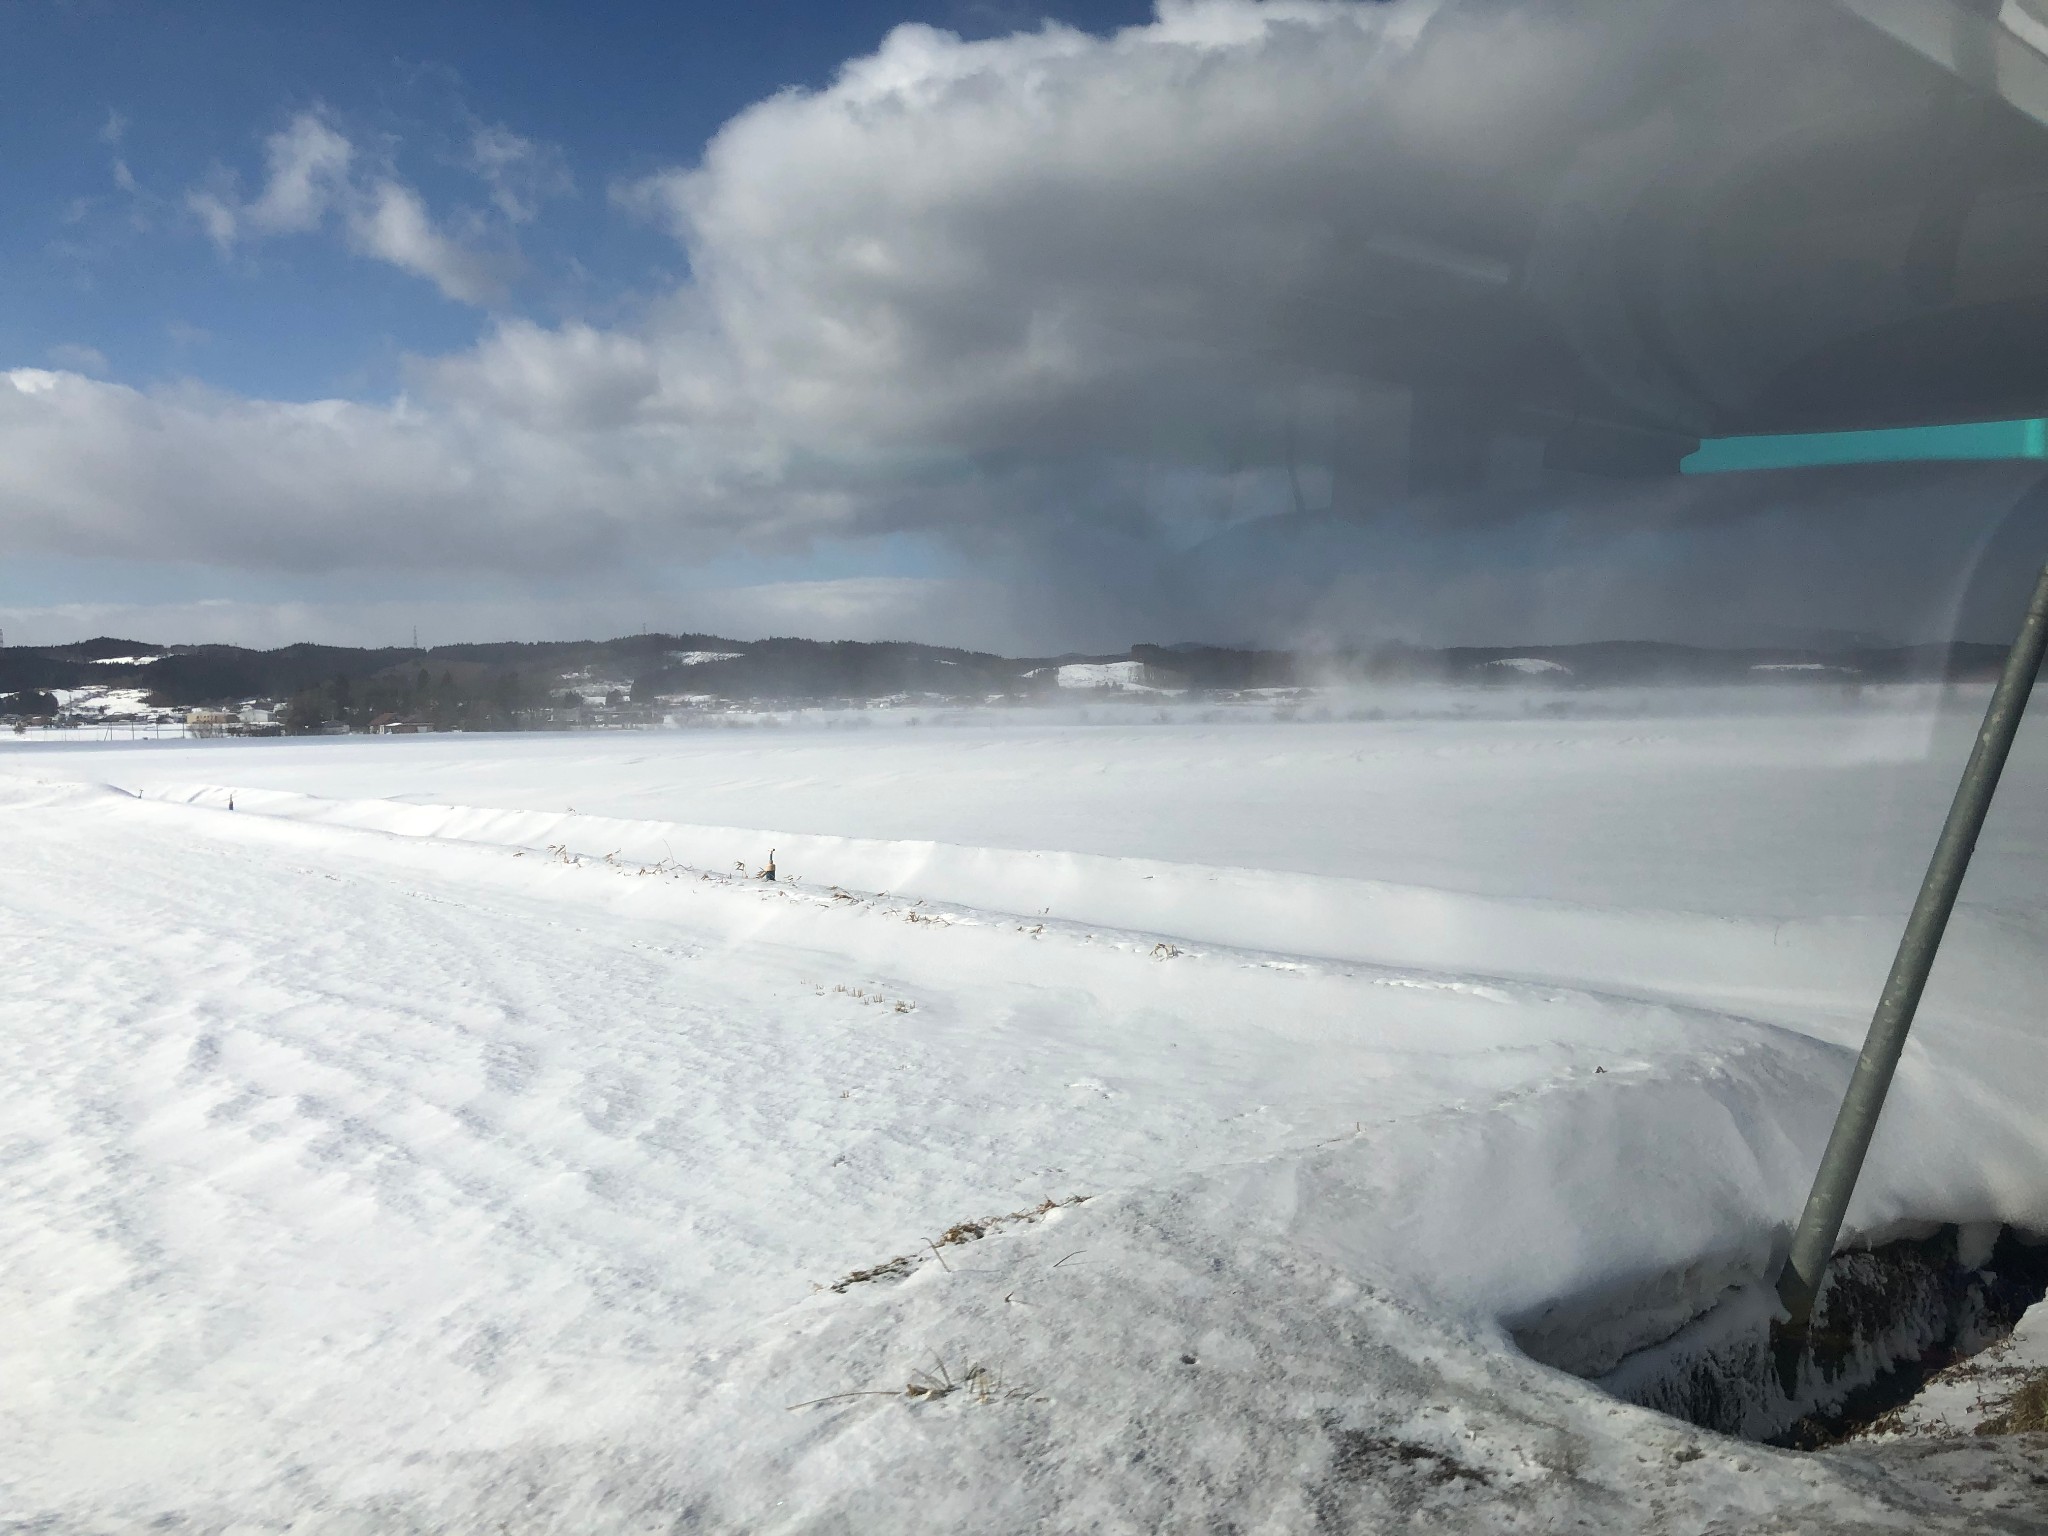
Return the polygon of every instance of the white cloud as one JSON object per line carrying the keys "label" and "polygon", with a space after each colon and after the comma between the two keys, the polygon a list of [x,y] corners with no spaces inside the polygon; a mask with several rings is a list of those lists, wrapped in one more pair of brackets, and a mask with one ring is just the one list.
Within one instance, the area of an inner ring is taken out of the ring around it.
{"label": "white cloud", "polygon": [[187,194],[187,206],[198,219],[209,239],[225,254],[232,250],[238,234],[236,209],[230,197],[211,190],[195,190]]}
{"label": "white cloud", "polygon": [[348,178],[354,151],[350,141],[314,113],[302,113],[266,143],[267,179],[259,197],[237,211],[237,224],[252,234],[271,235],[307,232],[318,226],[332,204],[347,197],[351,190]]}
{"label": "white cloud", "polygon": [[213,186],[189,192],[187,202],[223,255],[230,254],[239,241],[258,237],[307,232],[318,227],[336,198],[345,191],[353,146],[315,113],[301,113],[285,128],[265,141],[266,181],[254,201],[240,201],[230,174],[217,173]]}
{"label": "white cloud", "polygon": [[[694,281],[622,329],[505,320],[473,351],[417,362],[409,397],[390,406],[254,402],[198,393],[136,393],[75,378],[36,396],[0,388],[0,440],[25,444],[0,467],[10,521],[46,545],[305,568],[325,562],[544,570],[653,552],[683,558],[899,529],[1060,528],[1095,517],[1135,529],[1169,508],[1146,502],[1163,485],[1195,503],[1277,444],[1276,423],[1303,398],[1302,314],[1357,301],[1362,280],[1344,228],[1372,191],[1360,157],[1328,152],[1363,135],[1374,95],[1429,6],[1202,0],[1106,40],[1059,27],[977,43],[906,26],[822,91],[774,96],[728,123],[695,167],[651,178],[630,195],[665,218],[685,246]],[[222,248],[338,225],[353,247],[477,303],[501,291],[502,270],[431,215],[420,195],[318,112],[302,113],[267,141],[263,187],[247,199],[222,180],[191,201]],[[481,127],[468,148],[508,222],[555,184],[551,154],[504,128]],[[1349,428],[1374,400],[1340,377],[1314,396]],[[1194,480],[1143,469],[1160,461],[1192,463]]]}
{"label": "white cloud", "polygon": [[[904,530],[947,535],[987,568],[1027,572],[1032,601],[1070,590],[1073,613],[1115,604],[1170,617],[1171,595],[1133,594],[1149,567],[1135,554],[1163,523],[1220,524],[1291,505],[1363,507],[1378,446],[1405,432],[1406,405],[1372,382],[1387,314],[1429,314],[1451,282],[1499,287],[1512,267],[1500,253],[1462,248],[1452,208],[1440,234],[1374,243],[1390,197],[1418,198],[1415,160],[1453,167],[1532,123],[1572,120],[1603,86],[1562,73],[1552,39],[1509,12],[1469,33],[1429,35],[1432,0],[1167,0],[1155,22],[1102,39],[1061,27],[972,43],[923,26],[902,27],[823,90],[776,95],[728,122],[700,159],[615,191],[618,200],[660,218],[684,246],[692,281],[619,328],[505,319],[473,350],[415,362],[408,396],[389,404],[259,402],[186,389],[148,392],[33,369],[0,376],[0,534],[11,547],[300,571],[353,567],[557,577]],[[335,224],[355,248],[475,304],[502,292],[503,268],[319,113],[304,113],[267,142],[264,186],[248,201],[223,179],[190,204],[222,249]],[[506,229],[568,185],[557,156],[502,128],[477,128],[467,152]],[[874,611],[905,612],[941,587],[867,588]],[[788,613],[848,599],[849,589],[790,588]]]}
{"label": "white cloud", "polygon": [[937,440],[968,450],[1148,448],[1161,429],[1190,434],[1241,426],[1260,389],[1292,387],[1315,361],[1310,334],[1355,311],[1371,285],[1351,232],[1374,198],[1375,157],[1331,146],[1371,144],[1387,78],[1428,6],[1169,3],[1154,24],[1104,40],[1059,27],[972,44],[926,27],[904,26],[824,92],[782,94],[741,114],[712,141],[700,166],[651,178],[637,193],[668,216],[743,371],[771,403],[815,431],[850,441]]}
{"label": "white cloud", "polygon": [[611,570],[652,554],[715,553],[742,540],[783,544],[857,523],[854,500],[836,485],[781,473],[737,444],[660,419],[582,431],[566,420],[538,430],[516,414],[450,399],[378,406],[335,400],[298,403],[247,400],[190,387],[145,392],[67,372],[21,368],[0,376],[0,527],[13,547],[58,554],[192,560],[256,570],[313,571],[341,567],[552,574]]}
{"label": "white cloud", "polygon": [[482,306],[502,297],[511,260],[472,248],[437,226],[417,191],[387,172],[358,174],[359,158],[354,144],[318,112],[303,112],[266,141],[266,180],[254,200],[239,201],[230,177],[188,194],[187,204],[224,255],[246,240],[312,232],[334,214],[339,217],[353,249],[432,282],[450,299]]}
{"label": "white cloud", "polygon": [[347,215],[351,243],[364,253],[434,282],[447,297],[470,304],[486,305],[503,293],[502,263],[455,240],[435,226],[417,192],[399,182],[383,178],[350,200]]}

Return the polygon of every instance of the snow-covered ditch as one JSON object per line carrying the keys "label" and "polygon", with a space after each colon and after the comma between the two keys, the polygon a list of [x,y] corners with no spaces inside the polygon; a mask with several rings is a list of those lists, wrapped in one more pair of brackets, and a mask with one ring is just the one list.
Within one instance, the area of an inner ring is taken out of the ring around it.
{"label": "snow-covered ditch", "polygon": [[2035,1305],[2010,1334],[1936,1372],[1911,1399],[1883,1413],[1860,1429],[1859,1438],[1880,1442],[1909,1437],[1942,1439],[1964,1436],[2048,1431],[2048,1305]]}
{"label": "snow-covered ditch", "polygon": [[1559,1307],[1515,1336],[1531,1356],[1593,1378],[1618,1397],[1730,1434],[1809,1448],[1849,1437],[1915,1395],[1939,1369],[2003,1340],[2048,1291],[2048,1242],[2037,1232],[1981,1222],[1964,1228],[1943,1225],[1920,1237],[1899,1237],[1838,1255],[1828,1274],[1810,1333],[1796,1341],[1778,1332],[1776,1299],[1767,1285],[1742,1276],[1704,1307],[1685,1295],[1691,1275],[1662,1278],[1627,1297],[1588,1298]]}
{"label": "snow-covered ditch", "polygon": [[[1896,931],[1895,889],[1761,886],[1726,805],[1813,833],[1786,863],[1840,861],[1939,817],[1940,764],[1774,723],[1331,730],[1308,761],[1293,727],[1130,738],[1161,798],[1276,779],[1229,827],[1188,815],[1178,850],[1093,773],[1102,735],[1017,742],[1039,797],[1015,823],[990,810],[1016,765],[993,740],[928,733],[920,765],[875,738],[789,734],[783,759],[715,743],[442,741],[415,749],[255,744],[0,754],[9,988],[0,1077],[6,1301],[23,1323],[0,1341],[2,1516],[55,1529],[1026,1529],[2033,1529],[2041,1452],[2020,1438],[1896,1438],[1803,1456],[1723,1437],[1630,1403],[1625,1373],[1706,1328],[1732,1328],[1776,1267]],[[1967,897],[1850,1217],[1850,1242],[1939,1241],[1932,1224],[2048,1231],[2048,1145],[2037,1112],[2048,1048],[2034,1016],[2048,934],[2038,902],[2042,761],[2023,756],[1987,842],[1990,878]],[[1440,880],[1421,883],[1390,795],[1424,820],[1491,775],[1493,800],[1577,844],[1579,868],[1513,869],[1530,844],[1509,834],[1438,849]],[[1684,803],[1691,860],[1640,869],[1630,838],[1668,837]],[[1846,793],[1869,809],[1853,848],[1828,844]],[[1036,850],[958,834],[1028,822],[1047,834]],[[1264,830],[1266,846],[1324,857],[1216,858]],[[787,818],[711,819],[772,800]],[[1582,899],[1603,860],[1614,902]]]}

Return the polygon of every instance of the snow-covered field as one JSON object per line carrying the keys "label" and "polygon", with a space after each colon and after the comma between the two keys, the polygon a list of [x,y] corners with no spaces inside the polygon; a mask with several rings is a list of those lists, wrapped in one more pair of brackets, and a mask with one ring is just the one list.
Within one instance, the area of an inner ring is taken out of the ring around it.
{"label": "snow-covered field", "polygon": [[[6,1031],[0,1034],[0,1528],[65,1531],[2048,1530],[2048,1448],[2031,1438],[1899,1439],[1805,1457],[1720,1438],[1617,1402],[1522,1350],[1593,1373],[1774,1269],[1981,705],[1688,711],[1628,717],[1056,724],[1018,711],[877,728],[0,746]],[[1862,1240],[1958,1221],[2047,1228],[2048,724],[2023,734],[1849,1221]]]}

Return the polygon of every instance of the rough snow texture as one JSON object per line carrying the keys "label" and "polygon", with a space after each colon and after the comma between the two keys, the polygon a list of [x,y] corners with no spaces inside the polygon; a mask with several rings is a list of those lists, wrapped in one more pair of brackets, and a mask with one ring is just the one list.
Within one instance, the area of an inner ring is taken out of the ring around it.
{"label": "rough snow texture", "polygon": [[[983,719],[927,729],[0,747],[6,1031],[0,1035],[0,1282],[14,1324],[0,1338],[0,1519],[54,1530],[421,1531],[546,1530],[2039,1530],[2047,1456],[2027,1438],[1901,1443],[1802,1457],[1724,1439],[1615,1400],[1514,1346],[1596,1372],[1769,1274],[1809,1178],[1971,720],[1779,713],[1755,718],[1041,727]],[[2013,765],[1849,1219],[1852,1242],[1954,1221],[2048,1228],[2048,1134],[2041,1126],[2048,755],[2030,730]]]}

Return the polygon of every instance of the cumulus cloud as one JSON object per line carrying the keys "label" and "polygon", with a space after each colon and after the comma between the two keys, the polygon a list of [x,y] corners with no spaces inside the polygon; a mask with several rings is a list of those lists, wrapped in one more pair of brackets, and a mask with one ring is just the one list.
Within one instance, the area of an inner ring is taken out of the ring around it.
{"label": "cumulus cloud", "polygon": [[[286,526],[252,530],[236,554],[326,558],[341,529],[366,562],[419,563],[430,549],[466,549],[490,505],[516,530],[555,524],[566,547],[607,527],[688,556],[817,536],[1031,518],[1037,496],[1080,497],[1108,519],[1147,519],[1148,462],[1193,460],[1228,478],[1271,449],[1304,395],[1370,414],[1373,392],[1344,380],[1304,386],[1297,360],[1275,356],[1272,311],[1312,261],[1324,282],[1345,263],[1328,245],[1330,209],[1357,201],[1327,143],[1356,126],[1356,101],[1411,40],[1429,7],[1224,0],[1169,6],[1156,23],[1105,39],[1058,27],[973,44],[925,27],[904,27],[824,90],[773,97],[726,125],[697,166],[649,178],[625,195],[666,222],[686,248],[693,280],[628,329],[505,321],[473,352],[420,362],[403,406],[319,408],[86,393],[64,425],[84,439],[92,412],[105,411],[110,434],[136,446],[206,436],[221,450],[183,463],[214,481],[188,498],[192,508],[268,504],[280,463],[326,454],[351,472],[307,479]],[[339,213],[358,248],[470,295],[485,281],[402,183],[364,167],[354,144],[320,114],[306,113],[267,142],[265,184],[247,201],[213,188],[193,202],[220,243],[306,231]],[[553,177],[549,156],[505,129],[479,129],[471,147],[508,217],[525,215]],[[41,526],[110,531],[122,518],[83,519],[92,481],[64,484],[54,439],[36,459],[69,510]],[[402,523],[436,519],[466,537],[375,542],[382,511],[356,506],[368,494],[397,496]],[[222,510],[195,528],[156,511],[146,522],[170,546],[187,537],[218,549],[235,521]],[[489,556],[515,562],[530,544],[520,535]],[[165,418],[162,439],[129,425],[152,412]],[[406,464],[374,490],[365,483],[387,459]],[[246,462],[274,430],[272,464]]]}
{"label": "cumulus cloud", "polygon": [[20,545],[59,554],[198,560],[259,570],[309,571],[338,567],[549,572],[566,568],[600,569],[651,543],[668,548],[667,524],[687,518],[693,500],[718,511],[723,521],[699,524],[728,538],[773,515],[753,515],[743,487],[664,432],[537,432],[488,413],[329,401],[286,403],[240,399],[194,388],[146,392],[61,371],[16,369],[0,378],[0,497],[11,537]]}
{"label": "cumulus cloud", "polygon": [[[1596,378],[1639,365],[1609,348],[1609,279],[1519,197],[1564,141],[1635,88],[1627,70],[1577,53],[1515,8],[1466,8],[1479,19],[1441,28],[1436,0],[1164,0],[1154,22],[1102,38],[1059,26],[978,41],[905,25],[821,90],[777,94],[725,124],[698,160],[614,189],[615,199],[674,233],[691,278],[623,327],[502,319],[475,349],[414,362],[408,395],[388,404],[265,402],[187,390],[140,392],[66,373],[19,369],[0,384],[0,525],[13,540],[61,552],[192,558],[263,569],[594,571],[906,530],[949,541],[973,559],[1083,607],[1120,604],[1150,625],[1255,623],[1273,639],[1274,612],[1191,605],[1186,547],[1251,518],[1376,516],[1424,541],[1432,505],[1405,496],[1397,469],[1415,418],[1415,354],[1524,357],[1554,343],[1487,305],[1508,287],[1592,307],[1580,348]],[[191,207],[223,250],[338,223],[354,247],[476,303],[502,293],[503,271],[321,113],[303,113],[266,142],[263,186],[247,200],[225,179],[192,195]],[[559,155],[499,126],[476,128],[467,155],[507,229],[570,186]],[[1565,242],[1533,267],[1487,233],[1500,210]],[[1321,553],[1455,585],[1379,542]],[[1788,315],[1877,301],[1837,274],[1843,295],[1785,288]],[[1639,393],[1681,425],[1698,405],[1642,364]],[[1609,494],[1607,504],[1677,517],[1663,491]],[[1533,505],[1494,497],[1461,509],[1462,527]],[[1356,601],[1405,613],[1389,578],[1374,578]],[[1598,222],[1598,185],[1574,183],[1575,210]],[[1770,7],[1744,4],[1741,25],[1766,34]],[[1610,160],[1658,150],[1624,138]],[[1648,23],[1609,28],[1624,49]],[[1687,7],[1645,4],[1663,26]]]}
{"label": "cumulus cloud", "polygon": [[504,256],[472,248],[435,224],[418,192],[389,173],[359,174],[356,146],[318,112],[303,112],[265,142],[266,178],[255,198],[240,201],[229,177],[188,195],[188,205],[223,255],[250,239],[309,233],[336,214],[353,249],[433,282],[449,298],[472,304],[488,304],[503,296],[508,262]]}
{"label": "cumulus cloud", "polygon": [[1226,3],[1167,5],[1155,24],[1105,40],[1061,27],[971,44],[922,26],[899,27],[874,56],[851,63],[829,91],[779,96],[739,116],[714,139],[700,165],[644,181],[634,196],[670,220],[745,375],[781,411],[828,438],[938,442],[967,451],[1038,448],[1154,451],[1160,432],[1195,446],[1301,381],[1303,313],[1356,299],[1361,280],[1345,227],[1370,200],[1371,156],[1332,153],[1332,145],[1360,143],[1379,88],[1428,8],[1284,2],[1260,6]]}

